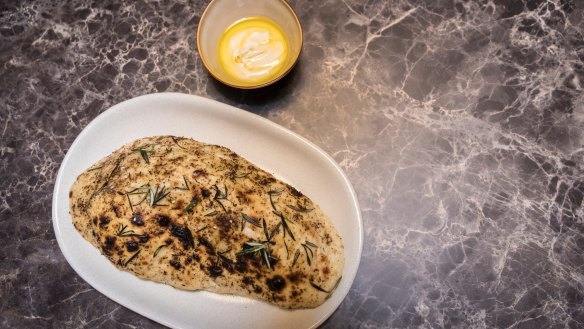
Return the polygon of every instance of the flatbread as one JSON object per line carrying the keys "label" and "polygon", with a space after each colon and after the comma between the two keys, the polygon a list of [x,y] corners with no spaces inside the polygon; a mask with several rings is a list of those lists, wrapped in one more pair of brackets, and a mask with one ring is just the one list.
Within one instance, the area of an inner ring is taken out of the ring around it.
{"label": "flatbread", "polygon": [[311,308],[322,304],[334,290],[340,281],[344,263],[344,252],[342,240],[330,220],[313,201],[293,187],[277,179],[227,148],[173,136],[157,136],[138,140],[121,148],[89,168],[79,176],[70,191],[70,211],[75,228],[118,268],[132,273],[140,278],[166,284],[185,290],[204,290],[253,298],[287,308]]}

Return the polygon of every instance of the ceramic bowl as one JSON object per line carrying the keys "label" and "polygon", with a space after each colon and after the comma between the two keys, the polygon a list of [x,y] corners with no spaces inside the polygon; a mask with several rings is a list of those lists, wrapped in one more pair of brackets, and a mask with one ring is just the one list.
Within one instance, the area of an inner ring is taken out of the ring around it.
{"label": "ceramic bowl", "polygon": [[[236,88],[251,89],[263,87],[271,84],[282,78],[293,68],[299,57],[302,48],[303,38],[301,26],[297,16],[286,0],[212,0],[205,10],[199,22],[197,34],[197,45],[200,56],[204,65],[213,77],[225,84]],[[252,84],[240,81],[227,74],[220,64],[218,56],[218,45],[223,32],[235,22],[247,17],[265,17],[271,19],[279,25],[287,36],[289,43],[288,57],[281,74],[268,81]]]}

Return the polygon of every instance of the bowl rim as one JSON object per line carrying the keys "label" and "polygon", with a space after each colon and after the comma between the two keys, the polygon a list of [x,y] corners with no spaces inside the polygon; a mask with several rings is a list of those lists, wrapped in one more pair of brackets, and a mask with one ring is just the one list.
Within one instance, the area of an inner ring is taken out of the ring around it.
{"label": "bowl rim", "polygon": [[197,49],[200,58],[205,68],[215,79],[228,86],[240,89],[256,89],[268,86],[278,81],[287,75],[295,66],[299,59],[302,52],[303,44],[303,29],[298,16],[287,0],[279,0],[290,12],[300,32],[300,49],[289,68],[277,76],[266,82],[252,85],[242,85],[229,82],[215,75],[205,59],[205,56],[201,50],[201,23],[205,19],[210,7],[217,1],[225,1],[223,0],[211,0],[205,9],[199,20],[197,28]]}

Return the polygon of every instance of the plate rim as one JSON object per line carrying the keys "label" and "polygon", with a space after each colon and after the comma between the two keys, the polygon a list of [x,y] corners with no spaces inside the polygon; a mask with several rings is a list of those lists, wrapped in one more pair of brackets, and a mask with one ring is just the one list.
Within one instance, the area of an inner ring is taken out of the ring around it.
{"label": "plate rim", "polygon": [[130,98],[109,107],[95,117],[84,127],[71,144],[62,160],[55,180],[55,184],[53,189],[51,219],[55,236],[60,250],[68,264],[80,278],[105,297],[146,318],[171,328],[175,328],[177,326],[162,319],[152,317],[126,303],[114,299],[105,292],[106,288],[99,283],[87,281],[76,263],[71,261],[72,256],[66,246],[60,230],[57,211],[59,200],[58,193],[63,183],[64,169],[71,160],[72,152],[81,141],[91,128],[119,109],[123,109],[126,105],[140,99],[155,98],[187,98],[197,101],[214,103],[232,114],[247,116],[296,139],[316,151],[328,161],[342,178],[349,190],[357,216],[357,227],[358,233],[356,266],[350,277],[351,283],[344,295],[335,306],[321,316],[310,328],[316,328],[326,321],[340,306],[352,288],[361,262],[364,234],[362,215],[357,195],[349,179],[338,163],[327,153],[314,143],[302,136],[266,118],[252,112],[212,99],[196,95],[173,92],[145,94]]}

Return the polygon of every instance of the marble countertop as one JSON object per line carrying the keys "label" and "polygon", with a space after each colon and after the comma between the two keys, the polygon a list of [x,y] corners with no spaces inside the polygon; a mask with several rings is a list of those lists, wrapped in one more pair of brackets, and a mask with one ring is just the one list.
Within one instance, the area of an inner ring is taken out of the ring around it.
{"label": "marble countertop", "polygon": [[56,174],[65,153],[79,132],[102,111],[121,101],[147,93],[171,91],[204,96],[254,112],[300,134],[327,151],[346,171],[356,190],[362,208],[365,236],[361,265],[351,291],[323,328],[583,328],[584,320],[584,2],[565,0],[406,1],[358,0],[290,1],[299,15],[305,34],[303,53],[297,67],[282,82],[259,91],[237,91],[215,82],[205,71],[196,51],[196,26],[207,1],[101,1],[75,0],[64,2],[6,0],[0,6],[0,326],[35,328],[157,328],[161,326],[111,301],[83,281],[66,262],[56,243],[51,221],[51,199]]}

